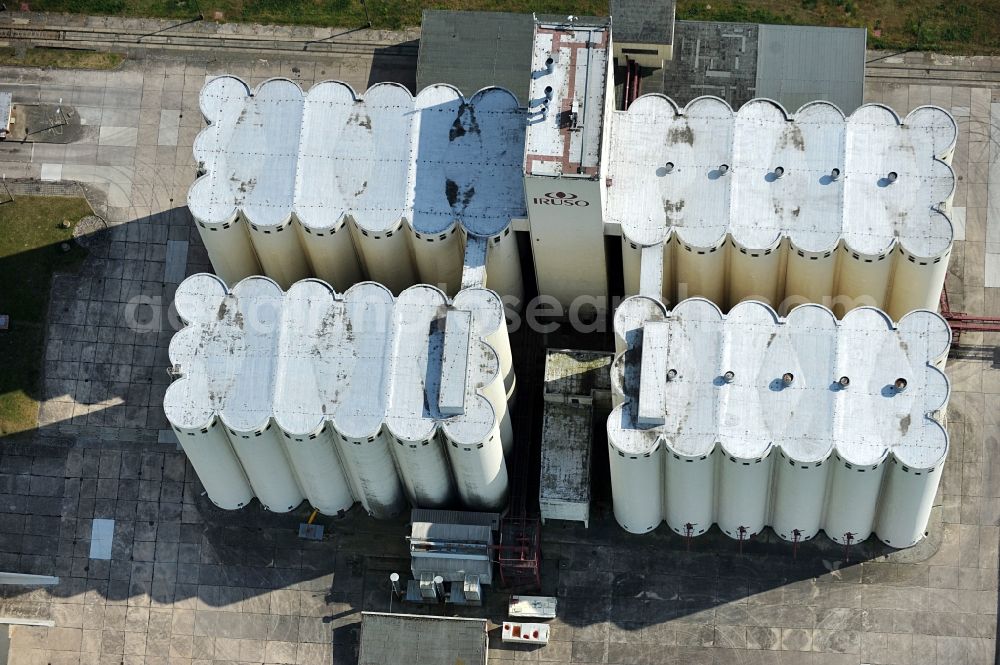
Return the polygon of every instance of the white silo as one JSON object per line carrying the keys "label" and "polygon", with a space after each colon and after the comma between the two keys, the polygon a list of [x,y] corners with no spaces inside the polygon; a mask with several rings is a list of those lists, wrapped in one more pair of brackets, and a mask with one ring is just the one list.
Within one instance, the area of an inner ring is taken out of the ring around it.
{"label": "white silo", "polygon": [[[273,512],[289,512],[303,502],[305,496],[286,456],[279,431],[268,421],[246,429],[251,421],[244,421],[233,426],[227,426],[230,440],[251,485],[264,508]],[[226,424],[225,414],[222,421]]]}
{"label": "white silo", "polygon": [[[209,223],[199,219],[195,222],[215,273],[228,283],[235,283],[247,277],[261,273],[261,267],[250,239],[248,227],[240,214],[234,212],[229,221],[218,223]],[[197,181],[192,187],[193,192],[198,185]]]}
{"label": "white silo", "polygon": [[355,494],[368,513],[375,518],[387,518],[397,515],[405,508],[406,500],[400,480],[395,470],[388,433],[381,426],[376,432],[368,436],[348,436],[339,431],[336,440],[340,457],[344,462],[354,486]]}
{"label": "white silo", "polygon": [[285,452],[302,490],[311,505],[325,515],[338,515],[349,509],[355,503],[339,457],[336,451],[335,433],[330,425],[322,426],[317,431],[303,435],[294,435],[283,430],[282,437]]}
{"label": "white silo", "polygon": [[[615,313],[614,324],[616,343],[616,357],[612,367],[611,384],[616,405],[607,420],[613,505],[616,520],[626,530],[635,533],[644,533],[656,528],[664,517],[663,452],[658,428],[663,425],[663,415],[655,413],[657,404],[662,404],[665,390],[652,379],[657,372],[650,370],[642,383],[643,351],[647,324],[662,319],[665,315],[664,307],[655,299],[645,296],[634,296],[623,301]],[[663,360],[663,356],[650,351],[650,361]],[[650,338],[651,345],[659,348],[663,341]],[[648,394],[642,391],[644,385],[648,390]]]}
{"label": "white silo", "polygon": [[899,320],[897,335],[900,341],[891,354],[882,354],[883,378],[887,375],[883,410],[886,414],[880,432],[883,439],[891,446],[892,454],[888,467],[875,528],[877,536],[884,542],[895,547],[908,547],[923,538],[940,480],[949,444],[947,431],[935,418],[946,409],[951,385],[936,361],[947,356],[950,343],[950,332],[940,315],[929,311],[914,311]]}
{"label": "white silo", "polygon": [[770,449],[762,458],[748,458],[736,457],[726,452],[724,448],[720,450],[719,463],[719,472],[717,521],[722,532],[734,539],[744,540],[760,532],[767,523],[768,494],[770,489],[772,458]]}
{"label": "white silo", "polygon": [[808,251],[797,245],[793,235],[786,253],[787,259],[784,292],[779,314],[785,315],[798,305],[808,303],[825,303],[833,304],[831,298],[836,292],[835,288],[838,251],[836,251],[838,239],[834,239],[834,243],[828,251]]}
{"label": "white silo", "polygon": [[487,252],[486,275],[486,286],[506,299],[510,300],[515,309],[520,309],[523,305],[524,294],[523,290],[522,269],[516,236],[509,224],[499,233],[490,238]]}
{"label": "white silo", "polygon": [[343,291],[364,278],[346,218],[341,217],[334,225],[323,228],[313,224],[307,225],[303,223],[297,224],[299,238],[306,255],[313,274],[330,284],[335,288]]}
{"label": "white silo", "polygon": [[172,397],[169,392],[181,382],[176,382],[168,388],[164,401],[164,408],[185,454],[196,472],[210,500],[218,507],[229,510],[241,508],[248,504],[254,497],[253,491],[225,433],[224,429],[215,416],[202,428],[186,428],[179,425],[195,413],[183,411],[183,398]]}
{"label": "white silo", "polygon": [[866,307],[884,308],[887,298],[893,265],[891,247],[880,253],[864,253],[855,250],[845,243],[838,252],[837,287],[832,309],[837,316],[842,318],[847,312],[859,307]]}
{"label": "white silo", "polygon": [[897,548],[910,547],[924,538],[927,534],[926,530],[943,470],[943,458],[937,466],[929,468],[911,468],[894,457],[887,464],[885,483],[875,526],[875,533],[882,542]]}
{"label": "white silo", "polygon": [[668,445],[664,453],[665,462],[664,491],[664,519],[672,531],[683,536],[697,536],[705,532],[715,521],[716,469],[717,455],[714,451],[698,456],[681,456]]}
{"label": "white silo", "polygon": [[826,489],[832,465],[826,461],[804,462],[792,458],[779,449],[778,456],[774,461],[776,467],[774,480],[771,516],[769,522],[776,534],[786,541],[799,542],[808,540],[816,536],[822,525],[826,496]]}
{"label": "white silo", "polygon": [[297,232],[290,216],[282,222],[266,225],[258,225],[251,220],[249,223],[251,239],[265,275],[273,279],[285,289],[290,288],[295,282],[310,276],[311,270]]}
{"label": "white silo", "polygon": [[[782,321],[771,307],[750,300],[736,305],[725,318],[716,306],[701,298],[684,301],[666,315],[646,296],[625,299],[615,316],[616,358],[611,374],[615,406],[607,425],[616,519],[628,530],[642,532],[655,527],[654,516],[660,511],[674,533],[698,536],[714,521],[732,538],[747,539],[769,524],[781,538],[795,543],[813,538],[820,529],[842,544],[862,542],[877,528],[878,537],[892,545],[909,546],[923,536],[947,448],[946,432],[936,419],[947,402],[948,382],[938,366],[948,350],[949,330],[941,316],[924,310],[909,314],[896,327],[884,313],[871,308],[855,308],[839,323],[828,308],[813,304],[797,307]],[[886,478],[887,454],[902,465],[896,476]],[[664,463],[649,464],[662,443]],[[663,487],[650,490],[647,483],[662,476]],[[649,499],[662,501],[652,508]]]}
{"label": "white silo", "polygon": [[782,290],[780,281],[786,246],[777,239],[770,246],[763,248],[747,248],[734,241],[730,241],[728,276],[728,302],[733,305],[745,300],[754,300],[764,302],[772,306],[777,306]]}
{"label": "white silo", "polygon": [[858,543],[866,539],[873,531],[878,499],[885,468],[885,463],[858,465],[847,462],[838,454],[832,463],[830,486],[823,529],[827,537],[841,544]]}
{"label": "white silo", "polygon": [[447,444],[441,435],[432,435],[418,441],[406,441],[391,434],[393,442],[392,451],[397,463],[400,479],[411,504],[426,508],[443,508],[448,506],[454,498],[454,481],[450,476],[450,464],[444,448]]}
{"label": "white silo", "polygon": [[[228,291],[220,279],[200,273],[184,281],[177,289],[175,304],[179,315],[188,325],[171,339],[170,360],[185,376],[170,390],[172,398],[219,414],[233,449],[254,492],[265,507],[282,513],[301,503],[303,497],[270,422],[272,392],[281,314],[282,291],[272,280],[260,277],[247,278]],[[168,418],[172,411],[168,403]]]}
{"label": "white silo", "polygon": [[937,310],[940,305],[940,295],[944,287],[951,252],[949,243],[948,248],[931,257],[922,256],[912,253],[901,247],[897,248],[894,253],[895,259],[890,296],[886,306],[886,312],[895,319],[901,318],[911,311],[919,309]]}

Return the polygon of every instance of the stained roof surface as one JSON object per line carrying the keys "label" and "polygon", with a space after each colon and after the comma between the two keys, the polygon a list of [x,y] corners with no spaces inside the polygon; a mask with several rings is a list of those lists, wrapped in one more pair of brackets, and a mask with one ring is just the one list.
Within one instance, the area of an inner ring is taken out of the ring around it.
{"label": "stained roof surface", "polygon": [[414,97],[400,84],[376,84],[362,96],[342,82],[321,82],[306,92],[289,79],[270,79],[253,90],[236,77],[221,76],[207,82],[199,99],[209,125],[195,139],[194,154],[205,173],[189,189],[188,204],[195,218],[205,223],[228,223],[239,210],[256,226],[282,226],[294,215],[304,226],[318,231],[332,227],[349,214],[361,228],[375,233],[393,230],[404,218],[420,233],[437,233],[448,229],[456,221],[471,233],[489,236],[504,231],[511,219],[525,215],[520,169],[523,152],[525,114],[512,94],[499,88],[485,89],[466,100],[456,88],[442,84],[430,86]]}
{"label": "stained roof surface", "polygon": [[779,105],[767,100],[754,100],[735,112],[722,100],[710,97],[697,99],[681,109],[663,95],[646,95],[610,118],[611,142],[606,220],[621,223],[624,235],[641,246],[665,241],[675,233],[684,244],[713,248],[728,236],[747,249],[770,249],[786,235],[798,249],[813,252],[830,251],[842,237],[849,249],[868,255],[884,254],[898,244],[919,257],[936,257],[950,249],[954,230],[941,204],[953,193],[956,175],[944,160],[954,148],[958,131],[954,119],[939,107],[921,106],[902,119],[884,105],[865,105],[845,119],[836,106],[821,102],[809,104],[790,115]]}
{"label": "stained roof surface", "polygon": [[[782,320],[769,306],[753,301],[740,302],[725,316],[712,303],[700,298],[685,300],[668,313],[656,300],[638,295],[625,301],[615,315],[615,334],[626,342],[612,369],[612,381],[627,398],[608,418],[609,441],[625,454],[644,454],[662,443],[671,451],[687,456],[702,456],[720,444],[726,454],[748,459],[763,457],[776,444],[791,458],[804,462],[821,461],[835,450],[847,462],[863,465],[878,464],[890,451],[900,462],[919,468],[931,468],[945,457],[949,441],[946,431],[933,414],[945,406],[949,393],[949,381],[935,363],[947,356],[951,333],[941,316],[925,310],[912,311],[895,326],[884,313],[872,308],[853,309],[840,322],[822,305],[806,305],[795,308]],[[904,390],[895,389],[897,378],[906,380]],[[841,387],[839,377],[848,377],[848,386]],[[724,379],[726,372],[734,372],[731,381]]]}
{"label": "stained roof surface", "polygon": [[[397,299],[381,285],[363,281],[339,295],[327,283],[313,279],[299,281],[284,293],[270,278],[249,277],[230,289],[214,275],[200,274],[188,278],[178,287],[175,307],[187,325],[170,340],[170,360],[183,374],[169,386],[163,403],[169,421],[183,428],[202,428],[218,413],[229,428],[247,431],[265,428],[271,416],[288,434],[311,434],[329,420],[343,436],[362,438],[374,435],[384,422],[397,437],[418,440],[431,436],[440,424],[454,441],[480,441],[489,435],[497,421],[491,404],[478,390],[499,377],[497,352],[484,340],[503,323],[502,302],[494,292],[479,288],[462,290],[452,302],[438,289],[423,284],[403,291]],[[454,408],[444,413],[440,407],[441,385],[457,384]],[[445,322],[456,312],[469,326],[452,332]],[[451,338],[457,338],[450,364],[444,351]]]}

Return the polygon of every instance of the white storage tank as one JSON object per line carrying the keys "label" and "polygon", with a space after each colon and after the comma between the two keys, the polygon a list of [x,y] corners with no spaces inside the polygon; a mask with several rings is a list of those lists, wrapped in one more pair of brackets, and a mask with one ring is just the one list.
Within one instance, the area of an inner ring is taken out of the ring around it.
{"label": "white storage tank", "polygon": [[[417,506],[452,506],[454,500],[470,509],[498,509],[505,503],[508,483],[504,448],[513,444],[503,367],[511,362],[502,302],[496,293],[482,288],[463,289],[452,302],[435,286],[408,288],[397,301],[385,286],[363,281],[339,295],[326,283],[312,278],[295,283],[286,294],[268,277],[251,277],[229,290],[216,276],[201,274],[188,278],[177,290],[177,310],[187,325],[171,341],[171,359],[180,378],[168,389],[165,409],[171,424],[189,440],[192,460],[218,505],[237,508],[256,495],[269,510],[291,510],[305,497],[323,513],[339,514],[358,501],[378,519],[398,514],[409,502]],[[223,420],[227,433],[212,433],[212,418]]]}
{"label": "white storage tank", "polygon": [[[884,543],[901,547],[915,544],[925,529],[947,451],[947,434],[936,418],[947,403],[948,381],[939,366],[948,349],[950,331],[941,316],[925,310],[912,312],[895,325],[882,311],[857,307],[839,322],[825,306],[806,305],[795,308],[783,319],[764,303],[744,300],[726,315],[703,298],[684,301],[668,313],[644,295],[625,299],[615,316],[617,356],[611,370],[616,407],[607,423],[615,516],[628,531],[647,531],[658,510],[647,505],[641,497],[663,500],[662,514],[674,533],[700,535],[714,522],[733,539],[747,539],[771,525],[780,537],[793,543],[811,539],[823,528],[831,539],[845,544],[862,542],[875,530]],[[665,464],[651,463],[644,456],[661,448]],[[887,455],[901,467],[887,473]],[[658,478],[663,490],[647,487]]]}
{"label": "white storage tank", "polygon": [[[503,293],[520,297],[522,290],[515,243],[509,234],[511,219],[526,217],[521,167],[526,117],[513,95],[501,89],[485,89],[467,100],[450,85],[428,86],[415,99],[404,86],[388,83],[372,86],[362,98],[346,84],[332,81],[319,83],[306,94],[291,80],[268,79],[254,90],[235,77],[220,77],[207,82],[200,97],[208,126],[195,140],[195,156],[205,174],[189,190],[189,205],[201,228],[216,270],[228,278],[242,278],[257,271],[249,256],[258,256],[261,269],[284,287],[313,273],[344,289],[366,277],[377,280],[397,293],[420,280],[441,285],[452,295],[460,288],[465,232],[497,240],[494,285]],[[232,222],[238,212],[247,220],[250,242],[237,242],[231,249],[213,240],[210,229]]]}
{"label": "white storage tank", "polygon": [[[901,120],[885,106],[864,105],[847,118],[831,103],[813,102],[790,114],[773,100],[752,100],[733,113],[721,100],[700,97],[681,110],[661,95],[646,95],[610,118],[611,148],[608,164],[606,221],[621,225],[626,293],[635,293],[637,257],[629,253],[676,235],[675,261],[665,294],[678,300],[702,295],[727,308],[752,297],[773,303],[783,314],[805,301],[827,304],[839,315],[863,304],[885,307],[897,318],[913,307],[936,307],[954,234],[946,215],[956,179],[947,162],[956,144],[957,126],[945,109],[921,106]],[[896,250],[906,254],[906,266],[893,259]]]}
{"label": "white storage tank", "polygon": [[169,405],[168,418],[185,454],[198,475],[209,498],[216,506],[229,510],[242,508],[255,497],[241,465],[218,418],[208,413],[210,419],[202,428],[185,428],[177,424],[193,417],[206,415],[206,411],[182,413],[175,411],[181,402],[171,398],[165,398],[165,404]]}

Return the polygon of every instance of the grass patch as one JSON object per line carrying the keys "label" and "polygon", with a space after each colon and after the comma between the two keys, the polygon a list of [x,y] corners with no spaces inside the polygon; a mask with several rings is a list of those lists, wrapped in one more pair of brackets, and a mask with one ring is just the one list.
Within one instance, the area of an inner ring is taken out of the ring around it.
{"label": "grass patch", "polygon": [[123,55],[116,53],[39,47],[29,48],[19,55],[16,49],[9,47],[0,47],[0,65],[9,66],[48,67],[70,69],[87,69],[104,70],[116,68],[124,59]]}
{"label": "grass patch", "polygon": [[[216,11],[221,12],[225,21],[282,24],[312,25],[351,28],[367,25],[365,7],[360,0],[37,0],[29,3],[33,11],[56,11],[99,15],[191,19],[202,13],[207,20],[212,20]],[[422,9],[437,9],[553,13],[567,15],[607,15],[608,0],[446,0],[426,1],[404,0],[367,0],[367,9],[375,28],[395,29],[420,25]]]}
{"label": "grass patch", "polygon": [[910,49],[960,54],[1000,54],[1000,3],[994,0],[719,0],[709,3],[704,0],[677,0],[677,17],[682,19],[869,28],[869,48]]}
{"label": "grass patch", "polygon": [[[0,436],[36,428],[37,421],[46,316],[53,273],[76,271],[87,252],[72,241],[72,228],[62,228],[63,219],[74,223],[93,212],[85,199],[72,197],[19,197],[13,202],[0,205],[0,312],[11,317],[10,331],[0,332],[0,358],[4,359],[3,370],[0,374]],[[65,242],[70,243],[70,252],[61,252],[60,245]]]}
{"label": "grass patch", "polygon": [[[933,50],[954,53],[1000,53],[1000,3],[995,0],[714,0],[677,0],[678,19],[830,26],[868,27],[870,46],[878,48]],[[351,28],[368,24],[362,0],[35,0],[29,4],[33,10],[116,16],[191,19],[201,14],[209,21],[220,11],[224,21],[311,25]],[[607,15],[608,0],[367,0],[367,8],[374,27],[392,29],[420,25],[422,9],[476,10],[587,15]]]}

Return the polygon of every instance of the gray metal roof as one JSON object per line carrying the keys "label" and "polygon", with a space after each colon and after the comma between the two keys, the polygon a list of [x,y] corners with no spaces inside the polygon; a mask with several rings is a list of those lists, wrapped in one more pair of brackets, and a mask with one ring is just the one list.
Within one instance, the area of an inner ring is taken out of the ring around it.
{"label": "gray metal roof", "polygon": [[363,612],[360,645],[359,665],[399,665],[405,663],[424,665],[487,665],[487,620],[403,614],[390,614]]}
{"label": "gray metal roof", "polygon": [[791,111],[811,101],[824,100],[834,103],[847,115],[863,104],[863,95],[866,34],[865,28],[839,28],[769,25],[760,25],[757,53],[756,96],[776,99]]}
{"label": "gray metal roof", "polygon": [[423,14],[417,66],[417,89],[444,82],[454,85],[468,96],[482,88],[495,85],[505,88],[515,95],[523,106],[527,104],[533,37],[533,23],[531,14],[426,10]]}
{"label": "gray metal roof", "polygon": [[616,42],[664,45],[672,45],[674,32],[675,0],[610,0],[610,11],[613,22],[613,37]]}

